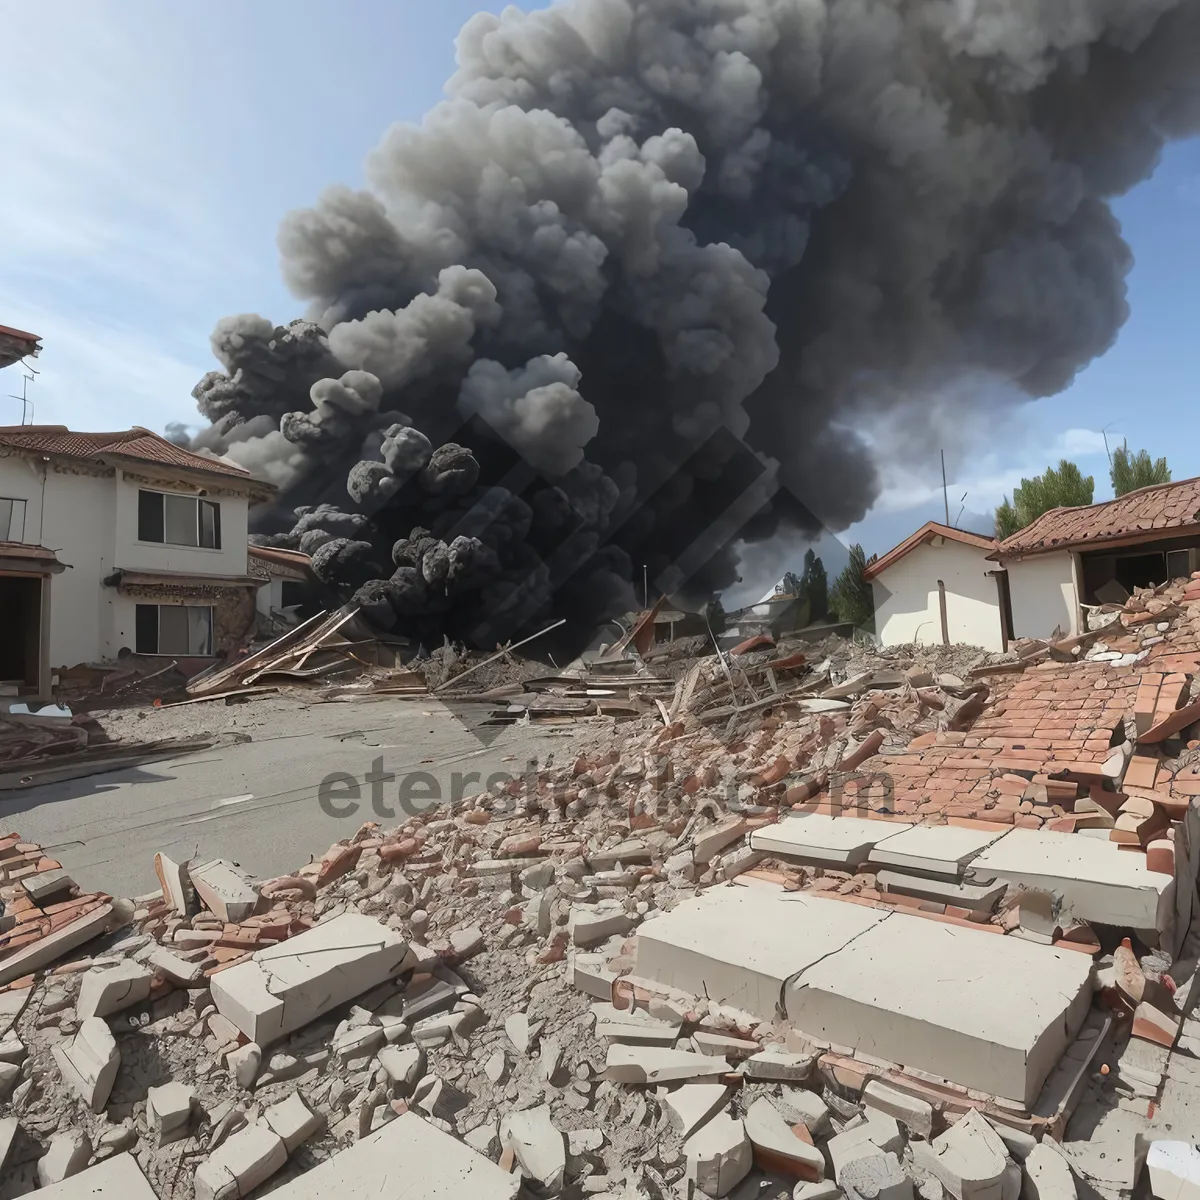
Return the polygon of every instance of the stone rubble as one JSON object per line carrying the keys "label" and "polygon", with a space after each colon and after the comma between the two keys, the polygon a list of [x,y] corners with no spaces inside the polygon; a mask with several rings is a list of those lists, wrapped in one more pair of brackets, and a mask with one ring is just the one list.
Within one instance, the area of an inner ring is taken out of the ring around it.
{"label": "stone rubble", "polygon": [[[1200,578],[1135,595],[1094,635],[1015,647],[1005,661],[889,670],[887,656],[773,672],[780,651],[766,646],[688,666],[660,720],[644,716],[528,777],[386,829],[371,823],[287,877],[252,881],[234,863],[155,863],[161,891],[128,901],[81,893],[60,864],[12,834],[0,846],[0,1164],[0,1200],[53,1180],[126,1179],[121,1200],[140,1199],[138,1180],[159,1200],[228,1200],[270,1183],[272,1196],[300,1200],[381,1179],[396,1146],[432,1196],[455,1197],[455,1170],[483,1196],[593,1196],[633,1200],[732,1195],[749,1200],[1071,1200],[1080,1182],[1107,1200],[1131,1195],[1144,1169],[1160,1200],[1197,1193],[1194,1141],[1200,1136],[1200,1021],[1188,1014],[1200,933],[1200,741],[1191,741],[1193,676],[1200,673]],[[892,913],[953,932],[986,958],[993,942],[1093,964],[1091,1009],[1033,1102],[995,1095],[849,1045],[821,1041],[781,1011],[792,973],[765,961],[743,1008],[703,976],[685,991],[646,974],[672,946],[672,911],[723,888],[746,898],[728,934],[753,958],[769,940],[773,900],[791,903],[802,932],[815,904],[854,914],[849,937],[865,937]],[[1034,885],[971,876],[1010,835],[1034,836],[1057,874]],[[1075,848],[1108,846],[1102,879],[1079,875]],[[738,659],[761,692],[778,675],[778,702],[748,701]],[[1149,923],[1091,924],[1114,904]],[[778,835],[815,815],[803,841]]]}

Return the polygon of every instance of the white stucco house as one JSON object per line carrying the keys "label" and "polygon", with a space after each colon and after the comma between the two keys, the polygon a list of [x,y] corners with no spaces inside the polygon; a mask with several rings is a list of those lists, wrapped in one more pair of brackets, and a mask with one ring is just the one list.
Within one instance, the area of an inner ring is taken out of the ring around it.
{"label": "white stucco house", "polygon": [[1085,631],[1084,607],[1125,599],[1134,589],[1189,575],[1200,567],[1200,477],[1142,488],[1105,503],[1053,509],[999,544],[993,557],[1008,573],[1013,627],[1017,636],[1047,637],[1057,626],[1067,635]]}
{"label": "white stucco house", "polygon": [[912,644],[931,645],[961,643],[998,651],[1006,649],[1006,632],[1001,618],[1003,581],[997,579],[998,564],[988,558],[997,548],[995,540],[930,521],[882,557],[868,564],[863,576],[872,583],[876,616],[876,633],[885,646]]}
{"label": "white stucco house", "polygon": [[238,646],[252,630],[256,617],[256,594],[261,581],[248,573],[247,538],[249,506],[274,495],[274,489],[233,464],[192,453],[141,427],[114,433],[78,433],[61,426],[0,426],[0,684],[16,685],[22,694],[47,695],[50,669],[117,658],[124,652],[203,660]]}

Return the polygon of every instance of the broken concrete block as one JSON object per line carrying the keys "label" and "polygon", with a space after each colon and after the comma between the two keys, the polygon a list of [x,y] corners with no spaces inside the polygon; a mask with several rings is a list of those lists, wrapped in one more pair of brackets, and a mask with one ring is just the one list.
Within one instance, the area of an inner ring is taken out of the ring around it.
{"label": "broken concrete block", "polygon": [[868,1111],[863,1122],[846,1129],[828,1142],[827,1148],[836,1179],[840,1182],[843,1167],[856,1158],[875,1154],[881,1151],[888,1154],[900,1154],[904,1146],[904,1138],[895,1119],[889,1115],[876,1111]]}
{"label": "broken concrete block", "polygon": [[659,1103],[668,1113],[672,1126],[684,1142],[708,1120],[725,1106],[730,1096],[730,1089],[721,1083],[695,1083],[682,1085],[671,1090],[660,1088],[658,1094]]}
{"label": "broken concrete block", "polygon": [[23,878],[21,884],[29,898],[40,907],[67,899],[69,894],[77,885],[67,872],[61,869],[40,872]]}
{"label": "broken concrete block", "polygon": [[403,1098],[410,1096],[426,1070],[426,1058],[425,1051],[415,1044],[408,1046],[387,1046],[379,1050],[377,1057],[384,1071],[393,1085],[395,1091]]}
{"label": "broken concrete block", "polygon": [[[404,1113],[369,1136],[270,1193],[273,1200],[382,1200],[400,1193],[425,1200],[515,1200],[521,1182],[520,1175],[502,1170],[482,1155],[412,1113]],[[401,1192],[396,1193],[398,1164],[402,1164]]]}
{"label": "broken concrete block", "polygon": [[933,1118],[933,1109],[930,1103],[877,1080],[870,1080],[863,1093],[863,1100],[867,1107],[878,1110],[893,1117],[912,1133],[916,1133],[928,1140],[932,1134]]}
{"label": "broken concrete block", "polygon": [[876,844],[912,827],[907,823],[874,821],[858,817],[832,816],[816,813],[791,815],[776,824],[766,826],[752,833],[750,843],[753,849],[767,853],[814,862],[835,864],[853,869],[865,862]]}
{"label": "broken concrete block", "polygon": [[274,1134],[282,1140],[289,1156],[304,1143],[323,1129],[325,1122],[324,1116],[310,1110],[299,1093],[294,1092],[283,1100],[268,1107],[263,1114],[263,1120]]}
{"label": "broken concrete block", "polygon": [[80,1018],[105,1017],[147,1001],[153,981],[153,971],[130,958],[112,967],[90,969],[84,973],[76,1006]]}
{"label": "broken concrete block", "polygon": [[104,1020],[100,1018],[88,1018],[82,1022],[78,1032],[68,1045],[54,1045],[52,1052],[66,1083],[78,1094],[94,1113],[102,1112],[106,1105],[119,1069],[121,1058],[113,1036]]}
{"label": "broken concrete block", "polygon": [[814,1056],[787,1052],[780,1047],[771,1047],[751,1056],[745,1061],[744,1070],[746,1077],[755,1081],[770,1082],[797,1083],[805,1081],[810,1077],[815,1061]]}
{"label": "broken concrete block", "polygon": [[687,1180],[707,1196],[717,1198],[725,1196],[748,1175],[753,1164],[753,1149],[742,1122],[724,1113],[720,1113],[707,1122],[684,1143],[683,1150],[687,1159]]}
{"label": "broken concrete block", "polygon": [[190,962],[176,954],[164,946],[158,946],[146,960],[149,967],[169,981],[181,987],[190,987],[198,985],[203,979],[203,968],[200,962]]}
{"label": "broken concrete block", "polygon": [[0,1103],[7,1101],[21,1078],[22,1070],[20,1064],[0,1061]]}
{"label": "broken concrete block", "polygon": [[229,1072],[239,1086],[244,1089],[251,1089],[258,1077],[262,1063],[262,1050],[256,1043],[250,1042],[231,1051],[226,1058],[226,1065]]}
{"label": "broken concrete block", "polygon": [[237,924],[252,916],[259,901],[259,895],[246,878],[233,864],[225,860],[218,859],[190,868],[190,877],[193,888],[207,909],[226,923]]}
{"label": "broken concrete block", "polygon": [[236,1200],[247,1195],[283,1167],[288,1157],[284,1141],[263,1122],[253,1122],[229,1138],[195,1171],[194,1184],[195,1200]]}
{"label": "broken concrete block", "polygon": [[824,1100],[815,1092],[804,1089],[784,1087],[778,1104],[787,1118],[795,1122],[803,1123],[814,1137],[820,1137],[828,1131],[830,1126],[830,1111]]}
{"label": "broken concrete block", "polygon": [[1004,831],[952,826],[917,825],[877,842],[868,857],[871,863],[919,874],[950,880],[960,880],[966,867],[980,854],[1004,835]]}
{"label": "broken concrete block", "polygon": [[[985,936],[978,930],[896,913],[790,980],[783,993],[787,1016],[794,1027],[831,1044],[850,1045],[870,1056],[924,1071],[959,1084],[1030,1106],[1083,1021],[1091,1001],[1091,960],[1087,955],[1000,936]],[[997,977],[1007,981],[1004,990],[994,987]],[[830,907],[857,907],[818,901]]]}
{"label": "broken concrete block", "polygon": [[848,1200],[913,1200],[912,1182],[905,1173],[895,1155],[879,1152],[852,1159],[837,1176],[837,1182],[844,1191]]}
{"label": "broken concrete block", "polygon": [[535,1108],[509,1114],[501,1119],[499,1136],[502,1147],[512,1150],[524,1176],[535,1190],[547,1195],[555,1195],[562,1190],[566,1166],[566,1153],[563,1134],[554,1127],[548,1105],[542,1105]]}
{"label": "broken concrete block", "polygon": [[989,1123],[974,1109],[930,1144],[912,1143],[915,1165],[934,1175],[957,1200],[1003,1200],[1008,1159],[1003,1141]]}
{"label": "broken concrete block", "polygon": [[611,999],[613,983],[617,975],[608,968],[604,956],[600,954],[574,954],[570,961],[571,976],[574,987],[585,994],[604,1001]]}
{"label": "broken concrete block", "polygon": [[148,1123],[157,1136],[157,1145],[161,1147],[188,1135],[195,1098],[192,1090],[180,1083],[169,1083],[159,1087],[152,1087],[148,1090],[146,1115]]}
{"label": "broken concrete block", "polygon": [[355,1059],[372,1056],[386,1041],[382,1027],[373,1025],[361,1025],[342,1030],[335,1036],[332,1047],[333,1056],[343,1067]]}
{"label": "broken concrete block", "polygon": [[708,864],[715,856],[732,843],[741,839],[744,835],[747,827],[745,819],[731,815],[712,828],[696,835],[693,846],[693,857],[695,864]]}
{"label": "broken concrete block", "polygon": [[157,853],[154,859],[154,868],[162,890],[163,898],[171,909],[181,916],[187,916],[190,908],[190,880],[187,863],[178,864],[162,853]]}
{"label": "broken concrete block", "polygon": [[812,895],[721,884],[677,905],[671,912],[646,920],[638,930],[635,973],[658,983],[746,1010],[762,1020],[773,1020],[786,982],[890,917],[887,913],[864,906],[839,903]]}
{"label": "broken concrete block", "polygon": [[[1021,1192],[1022,1200],[1076,1200],[1077,1190],[1072,1173],[1065,1157],[1045,1142],[1040,1142],[1031,1150],[1024,1163],[1024,1180]],[[1200,1183],[1200,1171],[1196,1179]]]}
{"label": "broken concrete block", "polygon": [[823,1154],[810,1143],[803,1140],[793,1131],[769,1099],[761,1098],[751,1104],[744,1117],[744,1129],[752,1144],[754,1160],[759,1169],[787,1174],[812,1183],[823,1179],[825,1163]]}
{"label": "broken concrete block", "polygon": [[40,1200],[158,1200],[155,1193],[131,1154],[121,1153],[79,1173],[56,1185],[40,1189],[36,1194]]}
{"label": "broken concrete block", "polygon": [[1151,1192],[1157,1200],[1196,1200],[1200,1195],[1200,1151],[1192,1142],[1160,1140],[1151,1142],[1148,1150],[1146,1162],[1149,1174]]}
{"label": "broken concrete block", "polygon": [[604,1078],[616,1082],[632,1084],[666,1083],[720,1076],[729,1073],[729,1063],[724,1059],[678,1050],[618,1044],[611,1044],[607,1051]]}
{"label": "broken concrete block", "polygon": [[1000,879],[1020,886],[1045,890],[1061,896],[1065,907],[1079,920],[1147,930],[1164,928],[1171,899],[1171,877],[1149,870],[1143,854],[1122,851],[1113,841],[1040,830],[1015,829],[988,848],[970,864],[969,875],[978,881]]}
{"label": "broken concrete block", "polygon": [[212,976],[211,993],[218,1010],[246,1036],[261,1046],[268,1046],[334,1008],[387,981],[404,967],[409,948],[397,933],[371,918],[348,912],[284,942],[255,952],[251,959]]}
{"label": "broken concrete block", "polygon": [[38,1181],[41,1188],[49,1187],[81,1172],[87,1164],[93,1149],[85,1132],[79,1129],[69,1129],[54,1136],[45,1155],[38,1161],[37,1168]]}
{"label": "broken concrete block", "polygon": [[572,905],[568,927],[572,944],[584,948],[606,942],[610,937],[624,935],[634,927],[635,921],[625,910],[621,902],[614,901],[595,905]]}

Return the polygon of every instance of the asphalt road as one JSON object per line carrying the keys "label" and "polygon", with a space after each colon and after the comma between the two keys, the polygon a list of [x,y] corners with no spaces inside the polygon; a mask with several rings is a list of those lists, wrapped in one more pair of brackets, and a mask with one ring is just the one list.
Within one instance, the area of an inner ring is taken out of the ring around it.
{"label": "asphalt road", "polygon": [[[434,702],[365,701],[348,704],[315,704],[254,721],[253,742],[220,746],[165,761],[0,795],[0,831],[13,831],[44,845],[84,888],[134,896],[157,889],[152,860],[158,850],[177,860],[222,857],[238,863],[257,878],[285,874],[324,852],[332,842],[352,835],[364,821],[379,820],[386,828],[405,821],[400,789],[406,788],[410,811],[446,803],[454,790],[469,796],[497,772],[519,776],[530,758],[542,763],[572,755],[574,728],[507,727],[486,744],[467,727],[482,715],[480,708],[463,718]],[[338,772],[347,777],[326,784],[326,804],[321,803],[322,782]],[[380,759],[383,774],[397,777],[367,782]],[[375,799],[383,806],[379,816],[373,811]]]}

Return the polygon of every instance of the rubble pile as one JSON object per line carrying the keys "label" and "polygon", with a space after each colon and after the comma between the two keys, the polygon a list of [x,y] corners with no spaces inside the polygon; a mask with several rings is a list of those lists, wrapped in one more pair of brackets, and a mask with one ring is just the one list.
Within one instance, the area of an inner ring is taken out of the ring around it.
{"label": "rubble pile", "polygon": [[[885,659],[852,675],[766,643],[697,659],[673,681],[647,676],[627,658],[521,685],[561,702],[610,685],[641,708],[590,751],[386,829],[371,823],[286,877],[258,881],[231,862],[155,863],[161,889],[128,902],[81,895],[57,864],[14,836],[0,843],[5,928],[0,947],[0,1191],[74,1178],[164,1200],[245,1196],[267,1183],[284,1196],[316,1196],[352,1175],[364,1193],[399,1165],[433,1194],[460,1195],[445,1178],[470,1179],[469,1195],[795,1197],[805,1200],[1072,1197],[1080,1184],[1109,1197],[1129,1196],[1146,1160],[1160,1197],[1196,1178],[1183,1115],[1200,1094],[1200,1021],[1191,1015],[1200,927],[1200,741],[1186,741],[1200,714],[1192,685],[1200,661],[1200,579],[1132,597],[1108,628],[1153,625],[1163,641],[1131,651],[1106,630],[1030,645],[956,675]],[[309,652],[303,635],[251,667]]]}

